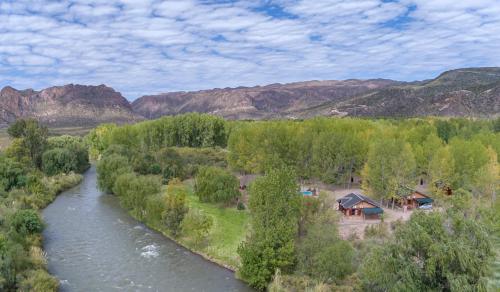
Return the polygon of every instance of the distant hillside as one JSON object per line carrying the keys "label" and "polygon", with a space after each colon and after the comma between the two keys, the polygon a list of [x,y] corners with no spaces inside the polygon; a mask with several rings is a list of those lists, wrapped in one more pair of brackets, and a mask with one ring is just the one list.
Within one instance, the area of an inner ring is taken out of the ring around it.
{"label": "distant hillside", "polygon": [[231,119],[309,118],[315,116],[361,116],[382,117],[451,116],[496,117],[500,115],[500,68],[469,68],[446,71],[434,79],[415,82],[403,82],[383,79],[327,81],[309,81],[286,84],[274,84],[263,86],[216,89],[188,92],[174,92],[156,95],[143,96],[131,104],[118,92],[103,85],[97,86],[69,85],[48,88],[40,91],[28,90],[17,90],[11,87],[5,87],[0,92],[0,127],[22,117],[33,117],[47,124],[57,126],[87,126],[107,122],[125,123],[137,121],[145,118],[149,119],[189,112],[199,112],[215,114]]}
{"label": "distant hillside", "polygon": [[103,85],[96,86],[71,85],[53,87],[45,89],[41,91],[27,90],[17,90],[11,87],[5,87],[0,92],[0,124],[4,123],[9,123],[18,118],[35,118],[46,124],[54,126],[82,126],[95,125],[104,122],[110,122],[123,123],[136,121],[144,118],[133,113],[130,104],[120,93],[115,91],[111,88]]}
{"label": "distant hillside", "polygon": [[310,108],[330,102],[338,103],[360,95],[369,93],[392,86],[403,84],[397,81],[380,79],[368,80],[318,81],[310,81],[285,84],[273,84],[265,86],[230,88],[206,90],[191,92],[175,92],[141,97],[132,103],[133,111],[147,118],[156,118],[161,116],[189,112],[202,112],[215,114],[234,119],[254,119],[286,117],[291,113],[305,111]]}
{"label": "distant hillside", "polygon": [[227,118],[240,119],[282,118],[306,118],[319,115],[330,116],[359,116],[398,117],[434,115],[439,116],[468,116],[487,117],[498,116],[500,111],[500,68],[471,68],[452,70],[443,73],[435,79],[411,83],[380,79],[366,80],[322,81],[312,81],[287,84],[276,84],[265,86],[217,89],[192,92],[177,92],[155,95],[143,96],[132,103],[133,111],[147,118],[154,118],[164,115],[170,115],[187,112],[203,112],[217,114]]}

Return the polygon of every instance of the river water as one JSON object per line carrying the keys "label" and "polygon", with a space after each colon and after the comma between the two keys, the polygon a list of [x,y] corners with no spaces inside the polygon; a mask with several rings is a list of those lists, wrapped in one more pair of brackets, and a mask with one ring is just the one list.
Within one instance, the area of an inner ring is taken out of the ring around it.
{"label": "river water", "polygon": [[96,172],[94,166],[85,173],[81,184],[59,195],[55,201],[44,210],[43,215],[47,226],[44,232],[44,248],[47,253],[49,272],[60,279],[62,291],[232,291],[252,291],[244,283],[234,278],[233,273],[210,262],[178,245],[160,234],[148,228],[128,215],[119,205],[117,199],[111,195],[102,194],[96,187]]}

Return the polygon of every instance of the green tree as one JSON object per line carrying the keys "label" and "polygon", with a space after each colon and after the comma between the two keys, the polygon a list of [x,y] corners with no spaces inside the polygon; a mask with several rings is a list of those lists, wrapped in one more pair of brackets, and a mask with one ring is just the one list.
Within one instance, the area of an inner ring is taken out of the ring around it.
{"label": "green tree", "polygon": [[51,176],[62,173],[67,173],[77,170],[77,163],[76,158],[68,149],[62,148],[56,148],[44,152],[42,159],[42,169],[47,175]]}
{"label": "green tree", "polygon": [[236,177],[227,171],[217,167],[204,167],[199,170],[195,180],[195,194],[199,197],[201,202],[220,202],[229,203],[240,195],[238,188],[239,188],[239,183]]}
{"label": "green tree", "polygon": [[101,159],[97,165],[97,173],[98,185],[101,190],[107,192],[112,192],[115,181],[120,174],[128,173],[132,172],[132,171],[127,158],[116,154],[112,154]]}
{"label": "green tree", "polygon": [[486,147],[478,141],[472,141],[456,138],[449,143],[451,153],[454,159],[455,164],[454,169],[456,179],[455,184],[455,188],[464,188],[470,190],[474,188],[474,182],[476,181],[481,169],[488,163],[488,155]]}
{"label": "green tree", "polygon": [[[81,137],[72,136],[68,135],[61,135],[63,136],[52,137],[48,138],[48,149],[65,149],[70,152],[73,157],[74,163],[74,167],[70,170],[75,172],[82,173],[90,167],[89,158],[89,154],[86,144]],[[42,158],[42,166],[43,164],[43,156]]]}
{"label": "green tree", "polygon": [[306,235],[300,239],[297,249],[298,251],[298,270],[302,273],[318,280],[329,282],[339,282],[355,271],[354,261],[355,255],[355,251],[349,242],[340,239],[337,227],[337,218],[331,209],[327,211],[317,214],[312,224],[308,226]]}
{"label": "green tree", "polygon": [[258,289],[264,289],[273,276],[276,269],[280,269],[284,272],[291,272],[296,264],[295,240],[298,230],[298,221],[300,214],[300,203],[301,199],[293,172],[287,168],[278,170],[271,170],[264,176],[257,179],[250,187],[250,199],[249,206],[252,215],[251,219],[253,232],[239,248],[238,252],[241,258],[242,265],[238,273],[253,286]]}
{"label": "green tree", "polygon": [[401,186],[411,186],[414,184],[416,168],[415,159],[409,144],[399,139],[387,137],[380,138],[373,142],[370,148],[367,161],[363,170],[363,188],[370,194],[375,197],[380,199],[385,198],[389,199],[398,197],[398,191]]}
{"label": "green tree", "polygon": [[493,253],[491,243],[487,231],[483,225],[475,220],[461,216],[454,216],[447,218],[446,214],[435,212],[428,214],[421,212],[415,212],[408,222],[397,228],[393,239],[382,246],[375,247],[364,260],[360,270],[360,275],[363,281],[365,290],[370,291],[485,291],[486,279]]}
{"label": "green tree", "polygon": [[446,187],[453,188],[455,187],[456,178],[455,171],[455,164],[454,159],[449,149],[449,145],[444,147],[438,148],[429,165],[429,174],[431,179],[431,183],[430,185],[431,189],[434,194],[442,194],[442,193]]}
{"label": "green tree", "polygon": [[487,148],[488,161],[478,172],[476,176],[476,180],[475,184],[479,190],[481,194],[492,200],[494,202],[496,199],[496,195],[498,190],[500,186],[500,167],[498,161],[497,154],[491,146]]}
{"label": "green tree", "polygon": [[170,231],[173,236],[178,236],[180,229],[180,225],[189,209],[186,202],[187,190],[185,186],[178,179],[174,179],[169,182],[166,193],[164,201],[164,211],[162,217],[165,225]]}
{"label": "green tree", "polygon": [[186,236],[192,240],[195,245],[199,245],[207,238],[211,228],[213,224],[213,220],[211,216],[205,214],[199,210],[190,209],[182,221],[181,225],[182,235]]}
{"label": "green tree", "polygon": [[124,207],[132,211],[133,214],[141,219],[145,218],[148,197],[160,192],[161,185],[160,178],[153,176],[144,176],[140,175],[138,176],[133,173],[123,173],[117,177],[113,186],[113,193],[120,197],[120,201]]}
{"label": "green tree", "polygon": [[38,168],[41,168],[41,163],[42,155],[45,149],[47,142],[48,130],[45,126],[41,126],[36,120],[32,119],[25,120],[18,120],[13,124],[9,127],[8,132],[14,138],[22,138],[22,144],[28,151],[29,155],[32,165]]}

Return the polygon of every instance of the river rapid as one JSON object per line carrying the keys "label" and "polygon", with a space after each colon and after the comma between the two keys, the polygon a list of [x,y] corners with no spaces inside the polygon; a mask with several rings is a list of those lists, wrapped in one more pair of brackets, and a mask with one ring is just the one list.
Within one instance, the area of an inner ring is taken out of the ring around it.
{"label": "river rapid", "polygon": [[59,195],[56,200],[44,210],[43,216],[47,226],[44,232],[44,248],[47,254],[49,272],[57,277],[61,283],[61,291],[230,291],[252,291],[248,286],[234,277],[234,273],[210,262],[180,246],[159,233],[152,230],[134,219],[121,208],[116,197],[101,193],[97,188],[96,169],[92,166],[85,174],[81,184]]}

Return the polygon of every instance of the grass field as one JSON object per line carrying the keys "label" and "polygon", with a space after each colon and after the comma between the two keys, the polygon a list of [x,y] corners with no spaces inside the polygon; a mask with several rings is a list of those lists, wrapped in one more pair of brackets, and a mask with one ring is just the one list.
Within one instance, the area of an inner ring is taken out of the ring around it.
{"label": "grass field", "polygon": [[495,251],[497,252],[495,261],[493,265],[493,273],[491,277],[489,285],[490,285],[490,291],[500,291],[500,238],[495,238],[494,243]]}
{"label": "grass field", "polygon": [[248,211],[242,211],[238,210],[234,207],[224,208],[213,204],[200,202],[193,192],[192,182],[188,181],[186,184],[189,190],[188,201],[190,208],[202,210],[206,214],[212,216],[214,223],[211,230],[209,244],[200,251],[217,261],[221,262],[234,268],[239,265],[239,258],[237,254],[237,249],[241,242],[245,239],[249,224],[249,215]]}

